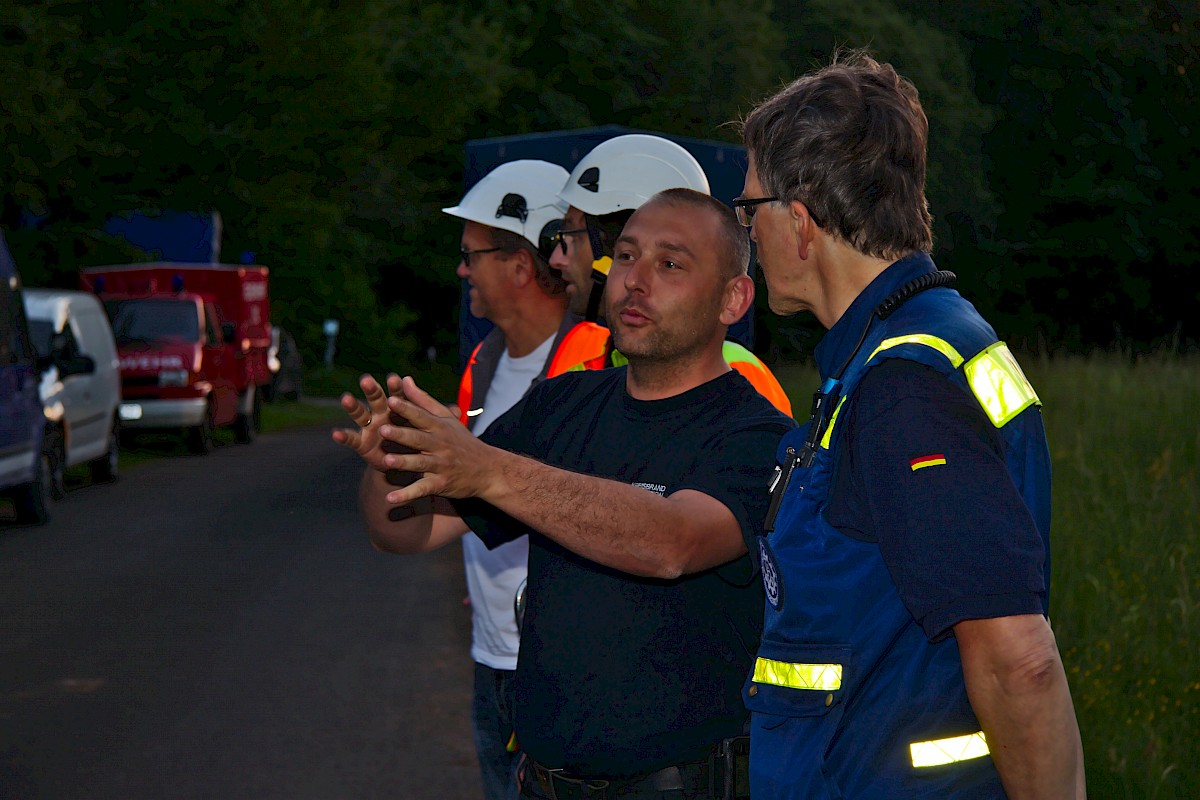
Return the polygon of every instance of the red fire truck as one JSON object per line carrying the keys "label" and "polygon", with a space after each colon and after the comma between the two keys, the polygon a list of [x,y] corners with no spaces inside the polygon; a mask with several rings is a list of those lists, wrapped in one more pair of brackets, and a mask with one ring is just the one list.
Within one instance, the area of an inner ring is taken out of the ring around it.
{"label": "red fire truck", "polygon": [[100,297],[110,318],[119,353],[122,382],[121,422],[124,429],[182,429],[190,450],[205,454],[212,448],[214,428],[231,426],[239,443],[252,441],[259,428],[261,388],[271,380],[266,360],[270,339],[268,269],[262,266],[177,263],[154,263],[88,268],[81,273],[81,286]]}

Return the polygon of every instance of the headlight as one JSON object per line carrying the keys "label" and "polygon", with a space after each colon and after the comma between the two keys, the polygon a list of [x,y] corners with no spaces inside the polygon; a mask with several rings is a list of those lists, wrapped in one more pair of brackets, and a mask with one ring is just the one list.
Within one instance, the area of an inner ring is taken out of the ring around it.
{"label": "headlight", "polygon": [[189,381],[189,374],[187,370],[163,370],[159,372],[158,379],[159,386],[176,386],[180,387],[187,386]]}

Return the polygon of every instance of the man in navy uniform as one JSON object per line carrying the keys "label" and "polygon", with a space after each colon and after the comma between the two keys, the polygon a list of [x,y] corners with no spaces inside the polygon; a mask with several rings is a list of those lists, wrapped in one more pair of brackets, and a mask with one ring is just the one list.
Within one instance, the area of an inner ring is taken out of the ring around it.
{"label": "man in navy uniform", "polygon": [[860,54],[799,79],[754,109],[743,124],[750,162],[743,195],[733,203],[756,243],[772,310],[783,315],[808,310],[829,330],[814,354],[823,380],[809,424],[786,436],[779,447],[772,505],[757,551],[768,602],[763,642],[744,696],[752,712],[751,791],[762,798],[913,798],[1083,797],[1084,777],[1079,733],[1064,670],[1048,619],[1050,464],[1037,397],[1009,350],[931,260],[931,219],[924,194],[927,126],[914,86],[889,67]]}

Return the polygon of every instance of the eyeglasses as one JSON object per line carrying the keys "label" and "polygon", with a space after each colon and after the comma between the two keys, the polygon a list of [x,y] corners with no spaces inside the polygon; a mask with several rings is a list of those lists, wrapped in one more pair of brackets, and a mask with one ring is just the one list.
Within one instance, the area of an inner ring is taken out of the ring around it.
{"label": "eyeglasses", "polygon": [[757,210],[757,206],[764,203],[777,201],[779,198],[775,196],[755,198],[737,198],[731,203],[740,224],[747,228],[751,227]]}
{"label": "eyeglasses", "polygon": [[576,235],[584,234],[588,233],[588,229],[586,228],[561,230],[554,234],[553,241],[560,246],[564,255],[567,255],[567,248],[566,237]]}
{"label": "eyeglasses", "polygon": [[494,247],[492,248],[469,250],[460,248],[460,257],[462,262],[469,268],[471,264],[471,255],[494,252],[504,249],[500,247]]}

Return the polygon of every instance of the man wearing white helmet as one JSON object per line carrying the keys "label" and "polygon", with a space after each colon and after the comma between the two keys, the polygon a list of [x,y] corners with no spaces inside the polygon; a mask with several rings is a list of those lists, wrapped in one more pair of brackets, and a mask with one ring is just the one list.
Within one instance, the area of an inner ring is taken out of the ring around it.
{"label": "man wearing white helmet", "polygon": [[[560,245],[550,256],[550,265],[560,271],[567,284],[571,311],[584,317],[587,323],[573,334],[580,338],[587,329],[595,336],[602,327],[598,322],[607,273],[612,263],[613,245],[632,213],[652,196],[669,188],[687,188],[711,195],[709,183],[701,165],[685,148],[663,137],[645,134],[627,134],[603,141],[578,162],[558,197],[570,206],[563,218],[563,227],[556,237]],[[782,412],[791,416],[790,400],[766,365],[743,346],[727,339],[723,349],[726,361]],[[623,355],[607,347],[602,357],[580,363],[580,368],[591,369],[624,364]]]}
{"label": "man wearing white helmet", "polygon": [[[477,437],[539,381],[564,371],[579,355],[562,346],[564,337],[580,319],[566,313],[567,301],[561,277],[547,265],[547,256],[566,206],[555,195],[567,175],[563,168],[543,161],[523,160],[501,164],[479,181],[456,206],[443,211],[464,221],[457,275],[468,282],[471,314],[492,321],[496,326],[474,350],[461,381],[458,402],[462,421]],[[474,533],[463,537],[465,570],[472,612],[472,658],[476,661],[472,713],[475,740],[486,800],[516,797],[511,685],[517,659],[519,637],[513,606],[514,594],[527,572],[528,540],[525,536],[489,551]]]}

